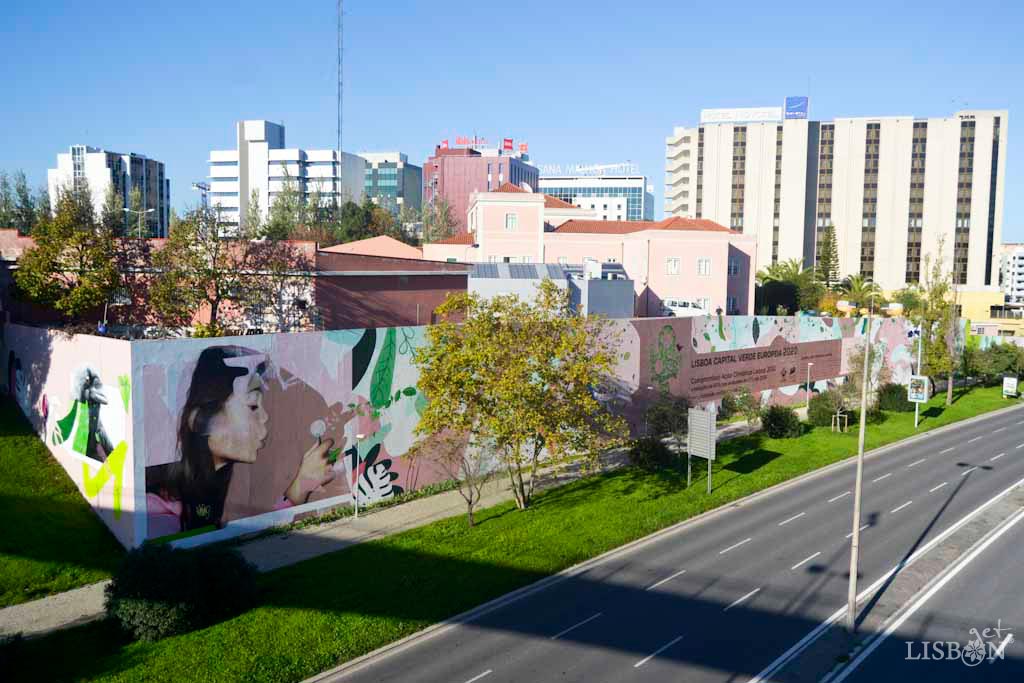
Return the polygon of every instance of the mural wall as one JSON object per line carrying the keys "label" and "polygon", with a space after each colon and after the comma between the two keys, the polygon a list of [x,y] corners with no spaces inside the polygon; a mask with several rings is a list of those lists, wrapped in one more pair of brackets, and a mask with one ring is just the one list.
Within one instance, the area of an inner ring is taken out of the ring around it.
{"label": "mural wall", "polygon": [[4,389],[15,401],[59,463],[100,517],[124,545],[132,545],[141,539],[135,526],[138,502],[134,497],[136,474],[133,460],[131,346],[129,342],[84,335],[69,337],[39,329],[14,325],[4,325],[1,352],[5,362]]}
{"label": "mural wall", "polygon": [[[126,546],[160,538],[191,546],[283,524],[352,502],[355,494],[364,505],[440,480],[444,475],[426,459],[412,463],[406,455],[426,399],[418,390],[413,351],[425,340],[422,326],[218,338],[127,342],[89,336],[57,337],[29,327],[5,326],[8,388],[85,496]],[[621,320],[612,322],[623,356],[606,399],[639,432],[646,407],[662,390],[685,396],[694,404],[718,400],[725,392],[747,387],[765,402],[803,403],[808,368],[814,393],[826,390],[847,372],[850,355],[868,333],[865,320],[805,317],[712,317]],[[905,321],[878,319],[870,329],[875,350],[883,350],[895,382],[908,381],[914,345]]]}

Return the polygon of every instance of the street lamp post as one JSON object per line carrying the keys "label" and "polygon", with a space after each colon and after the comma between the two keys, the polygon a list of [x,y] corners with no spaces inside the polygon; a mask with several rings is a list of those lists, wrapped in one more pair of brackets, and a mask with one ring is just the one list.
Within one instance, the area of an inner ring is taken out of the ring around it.
{"label": "street lamp post", "polygon": [[812,362],[807,362],[807,372],[805,390],[806,388],[806,406],[809,411],[809,404],[811,395],[811,391],[810,376],[811,368],[815,364]]}
{"label": "street lamp post", "polygon": [[864,370],[863,369],[857,464],[856,470],[850,563],[850,575],[848,591],[847,626],[851,633],[855,631],[856,627],[857,576],[859,563],[859,544],[861,513],[861,502],[867,406],[867,388],[871,363],[871,343],[873,300],[872,294],[865,337]]}
{"label": "street lamp post", "polygon": [[[923,319],[921,323],[918,327],[917,334],[918,339],[917,358],[917,374],[922,375],[922,341]],[[920,403],[915,401],[915,430],[918,429],[920,410]]]}
{"label": "street lamp post", "polygon": [[156,210],[153,208],[142,210],[136,210],[129,208],[124,208],[123,210],[128,213],[138,214],[139,217],[138,222],[138,233],[137,237],[142,238],[142,232],[143,216],[147,214],[151,213]]}
{"label": "street lamp post", "polygon": [[360,433],[356,435],[356,449],[354,475],[355,473],[354,482],[355,482],[352,489],[354,506],[354,518],[358,520],[359,508],[359,501],[358,499],[361,458],[359,451],[359,444],[365,437],[365,435]]}

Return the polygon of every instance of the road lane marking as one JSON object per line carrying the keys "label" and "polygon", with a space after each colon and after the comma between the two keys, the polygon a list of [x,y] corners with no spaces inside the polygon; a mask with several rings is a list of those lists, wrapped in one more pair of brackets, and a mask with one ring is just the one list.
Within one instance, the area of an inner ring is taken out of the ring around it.
{"label": "road lane marking", "polygon": [[853,673],[892,633],[898,629],[922,606],[965,568],[990,545],[1024,518],[1024,512],[1012,518],[1002,526],[997,528],[990,536],[975,547],[929,589],[917,599],[886,627],[884,631],[868,644],[840,673],[832,683],[841,683]]}
{"label": "road lane marking", "polygon": [[891,472],[877,478],[871,481],[873,482],[871,483],[875,483],[884,479],[892,475],[892,473]]}
{"label": "road lane marking", "polygon": [[912,463],[907,466],[909,468],[921,463],[925,461],[926,459],[927,458],[923,458],[919,460]]}
{"label": "road lane marking", "polygon": [[847,491],[843,493],[828,500],[827,502],[831,503],[848,495],[850,495],[851,491]]}
{"label": "road lane marking", "polygon": [[[866,529],[871,525],[867,524],[863,524],[865,525],[861,526],[859,530],[862,531]],[[844,537],[848,539],[851,538],[853,534],[852,532],[848,534]]]}
{"label": "road lane marking", "polygon": [[961,473],[961,476],[965,476],[970,473],[977,469],[977,465],[968,469]]}
{"label": "road lane marking", "polygon": [[890,514],[893,514],[907,507],[912,504],[912,501],[907,501],[907,502],[896,508],[892,510],[891,510]]}
{"label": "road lane marking", "polygon": [[752,540],[751,538],[746,538],[746,539],[727,548],[721,551],[720,550],[720,555],[724,554]]}
{"label": "road lane marking", "polygon": [[662,652],[680,641],[684,635],[680,635],[654,652],[638,662],[634,664],[634,668],[638,668],[642,666],[650,660]]}
{"label": "road lane marking", "polygon": [[993,430],[993,433],[997,433],[1005,430],[1006,429],[1005,425],[1004,427],[996,428],[998,429]]}
{"label": "road lane marking", "polygon": [[493,672],[493,670],[489,669],[482,673],[472,678],[464,683],[473,683],[487,676]]}
{"label": "road lane marking", "polygon": [[811,560],[820,555],[822,551],[819,551],[806,558],[797,564],[790,568],[794,570]]}
{"label": "road lane marking", "polygon": [[560,637],[579,627],[584,625],[589,622],[603,615],[603,613],[599,612],[595,614],[574,625],[567,628],[555,635],[550,638],[552,640],[558,639]]}
{"label": "road lane marking", "polygon": [[931,489],[930,489],[929,493],[934,492],[946,486],[948,482],[943,482],[943,483]]}
{"label": "road lane marking", "polygon": [[687,570],[682,570],[649,586],[644,590],[651,590],[685,573]]}
{"label": "road lane marking", "polygon": [[940,451],[940,454],[944,454],[948,452],[953,451],[955,447],[950,447]]}
{"label": "road lane marking", "polygon": [[984,438],[982,436],[978,436],[968,440],[967,444],[972,443],[981,439],[982,438]]}
{"label": "road lane marking", "polygon": [[1006,455],[1006,453],[1004,452],[990,458],[990,461],[994,461]]}
{"label": "road lane marking", "polygon": [[728,611],[754,595],[762,589],[759,587],[747,594],[738,599],[722,610],[724,611]]}
{"label": "road lane marking", "polygon": [[1024,448],[1024,443],[1018,445],[1014,448],[1019,449]]}
{"label": "road lane marking", "polygon": [[803,512],[802,512],[798,514],[779,523],[778,522],[778,526],[781,526],[786,524],[789,522],[799,518],[805,515],[807,513]]}

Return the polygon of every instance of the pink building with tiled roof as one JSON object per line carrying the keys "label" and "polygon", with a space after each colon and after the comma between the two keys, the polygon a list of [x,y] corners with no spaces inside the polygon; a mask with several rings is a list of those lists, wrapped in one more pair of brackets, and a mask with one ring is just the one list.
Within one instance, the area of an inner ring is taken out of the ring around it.
{"label": "pink building with tiled roof", "polygon": [[593,211],[579,208],[552,197],[506,184],[494,192],[473,193],[467,217],[468,232],[446,241],[424,245],[424,259],[443,261],[582,264],[588,261],[621,263],[635,285],[637,316],[661,316],[666,301],[677,300],[689,302],[711,313],[721,308],[724,313],[751,314],[753,306],[756,239],[705,219],[670,218],[660,221],[597,221]]}

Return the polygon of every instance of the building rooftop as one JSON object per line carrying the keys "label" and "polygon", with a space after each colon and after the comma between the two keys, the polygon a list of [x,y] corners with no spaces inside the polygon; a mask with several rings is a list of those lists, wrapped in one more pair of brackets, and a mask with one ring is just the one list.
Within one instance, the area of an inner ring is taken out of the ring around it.
{"label": "building rooftop", "polygon": [[385,235],[340,244],[320,249],[325,252],[357,254],[371,256],[385,256],[418,259],[422,259],[422,250]]}
{"label": "building rooftop", "polygon": [[432,244],[468,245],[472,245],[475,243],[474,236],[470,233],[459,233],[445,239],[434,242]]}
{"label": "building rooftop", "polygon": [[648,230],[687,231],[715,232],[729,234],[742,234],[712,221],[705,219],[692,219],[675,216],[656,222],[650,221],[612,221],[590,220],[570,220],[553,229],[555,233],[626,234]]}

